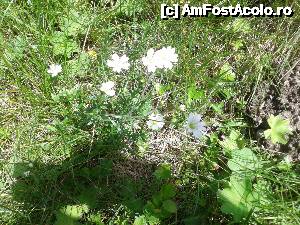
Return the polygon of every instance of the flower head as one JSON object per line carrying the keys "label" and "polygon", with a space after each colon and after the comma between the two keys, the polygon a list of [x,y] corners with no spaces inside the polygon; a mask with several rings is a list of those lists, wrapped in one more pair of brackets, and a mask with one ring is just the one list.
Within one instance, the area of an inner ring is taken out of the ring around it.
{"label": "flower head", "polygon": [[120,57],[119,55],[115,54],[113,54],[110,61],[109,59],[107,62],[107,65],[112,68],[113,71],[119,73],[123,70],[128,70],[130,66],[129,61],[128,63],[129,58],[125,55],[124,55]]}
{"label": "flower head", "polygon": [[179,107],[180,111],[184,111],[183,112],[186,110],[186,106],[183,104],[182,103]]}
{"label": "flower head", "polygon": [[148,128],[152,130],[159,130],[163,127],[165,123],[164,122],[163,116],[161,114],[157,113],[153,113],[149,115],[147,123]]}
{"label": "flower head", "polygon": [[163,48],[156,51],[155,52],[153,48],[149,49],[146,56],[142,58],[142,62],[147,68],[148,72],[155,72],[157,68],[162,69],[170,69],[174,66],[172,65],[178,61],[178,56],[175,52],[175,48],[173,48],[169,46],[170,47],[163,47]]}
{"label": "flower head", "polygon": [[49,64],[49,69],[47,71],[50,75],[51,73],[52,78],[53,77],[57,76],[61,71],[62,73],[62,66],[58,64],[51,64],[50,66]]}
{"label": "flower head", "polygon": [[157,65],[155,65],[159,68],[171,69],[173,67],[173,63],[176,63],[178,60],[178,56],[175,52],[175,48],[173,48],[169,46],[169,47],[166,48],[164,47],[156,52],[156,56],[159,60],[157,61]]}
{"label": "flower head", "polygon": [[206,133],[206,127],[202,119],[200,114],[194,113],[190,113],[187,120],[186,124],[186,128],[189,133],[192,133],[195,138],[199,138]]}
{"label": "flower head", "polygon": [[102,91],[107,95],[109,96],[113,96],[115,95],[115,91],[114,89],[115,83],[112,81],[107,81],[109,82],[102,83],[100,89]]}

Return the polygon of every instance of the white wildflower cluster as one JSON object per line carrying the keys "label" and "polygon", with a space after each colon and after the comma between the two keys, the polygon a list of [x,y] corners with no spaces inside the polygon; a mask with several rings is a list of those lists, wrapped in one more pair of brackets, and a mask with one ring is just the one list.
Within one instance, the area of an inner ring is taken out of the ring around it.
{"label": "white wildflower cluster", "polygon": [[114,91],[115,83],[113,81],[110,81],[106,82],[102,83],[102,84],[100,88],[100,90],[106,94],[107,95],[111,97],[115,95],[115,89]]}
{"label": "white wildflower cluster", "polygon": [[171,69],[173,66],[173,64],[178,62],[178,56],[175,52],[175,48],[173,48],[169,46],[168,48],[164,47],[156,51],[152,48],[148,50],[147,55],[142,58],[142,62],[145,67],[147,67],[148,72],[155,72],[157,68],[158,69]]}
{"label": "white wildflower cluster", "polygon": [[52,77],[56,77],[58,74],[62,72],[62,66],[58,64],[51,64],[50,66],[49,64],[49,69],[47,71]]}
{"label": "white wildflower cluster", "polygon": [[110,61],[109,59],[107,62],[107,65],[115,72],[119,73],[123,70],[128,70],[130,66],[129,61],[128,63],[129,58],[126,55],[120,56],[116,54],[113,54]]}
{"label": "white wildflower cluster", "polygon": [[[153,73],[158,69],[172,69],[173,65],[178,62],[178,56],[175,51],[175,48],[169,47],[164,47],[156,51],[152,48],[148,50],[146,56],[142,57],[141,61],[146,68],[148,72]],[[205,134],[206,134],[206,127],[202,119],[200,114],[195,113],[191,113],[188,117],[184,128],[196,138],[199,138]],[[111,68],[114,72],[119,73],[128,70],[130,66],[129,59],[126,55],[113,54],[107,62],[107,66]],[[152,130],[157,131],[163,128],[165,124],[163,115],[153,112],[148,116],[148,120],[146,123],[149,129]],[[102,83],[100,87],[100,91],[104,92],[109,97],[115,96],[116,93],[115,88],[116,85],[114,81],[109,80],[109,81]],[[58,64],[50,64],[47,72],[53,77],[57,76],[58,74],[62,72],[62,66]],[[185,105],[180,105],[179,108],[182,112],[186,110]]]}

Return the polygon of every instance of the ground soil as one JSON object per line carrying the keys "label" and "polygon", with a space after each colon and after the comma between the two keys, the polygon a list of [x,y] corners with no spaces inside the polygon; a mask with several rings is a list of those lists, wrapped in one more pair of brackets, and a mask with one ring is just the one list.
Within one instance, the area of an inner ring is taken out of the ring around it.
{"label": "ground soil", "polygon": [[[295,161],[300,161],[300,90],[300,61],[277,80],[272,81],[274,82],[266,81],[262,82],[257,88],[249,105],[248,111],[255,124],[254,134],[259,144],[268,151],[278,154],[288,155],[288,156]],[[288,142],[286,145],[278,144],[273,144],[264,138],[263,133],[264,130],[269,128],[267,120],[271,114],[276,115],[280,115],[284,118],[289,119],[294,134],[289,135]]]}

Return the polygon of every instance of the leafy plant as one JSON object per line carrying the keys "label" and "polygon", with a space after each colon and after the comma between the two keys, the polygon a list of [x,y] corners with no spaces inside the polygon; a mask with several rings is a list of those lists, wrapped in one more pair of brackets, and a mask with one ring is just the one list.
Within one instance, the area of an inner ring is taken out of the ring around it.
{"label": "leafy plant", "polygon": [[233,69],[231,65],[227,62],[221,67],[220,72],[220,74],[221,78],[225,80],[226,81],[234,81],[236,77],[235,72],[234,74]]}
{"label": "leafy plant", "polygon": [[257,169],[261,168],[261,164],[259,160],[255,154],[251,149],[247,148],[244,148],[240,150],[238,149],[234,151],[233,150],[231,154],[232,158],[227,162],[228,166],[233,172],[238,173],[244,173],[244,174],[253,172],[257,171]]}
{"label": "leafy plant", "polygon": [[79,34],[84,34],[85,30],[86,26],[87,28],[88,17],[85,15],[80,15],[79,12],[78,12],[73,9],[71,9],[60,21],[60,27],[63,32],[68,36],[76,36]]}
{"label": "leafy plant", "polygon": [[56,55],[66,55],[69,59],[73,53],[81,51],[80,50],[78,44],[72,39],[68,37],[62,32],[57,31],[53,33],[54,34],[50,37],[50,41],[53,46],[53,54]]}
{"label": "leafy plant", "polygon": [[164,164],[160,166],[159,167],[154,173],[155,177],[160,180],[162,180],[166,179],[171,178],[171,174],[170,165],[166,164]]}
{"label": "leafy plant", "polygon": [[278,143],[285,144],[288,142],[286,135],[293,133],[289,125],[289,120],[284,119],[279,116],[280,115],[277,116],[271,115],[268,120],[268,123],[270,127],[270,129],[266,130],[264,133],[265,137],[268,139],[270,138],[271,140],[274,144],[278,142]]}
{"label": "leafy plant", "polygon": [[252,184],[250,178],[245,178],[241,180],[237,177],[231,176],[230,179],[229,186],[218,192],[218,195],[222,203],[222,207],[221,208],[222,212],[233,215],[233,222],[240,222],[244,218],[246,218],[250,214],[254,207],[254,203],[258,201],[258,193],[252,190]]}
{"label": "leafy plant", "polygon": [[83,214],[88,212],[89,210],[88,206],[83,204],[84,205],[68,205],[64,207],[59,210],[56,216],[56,223],[55,221],[54,225],[71,225],[80,224],[76,222],[83,216]]}
{"label": "leafy plant", "polygon": [[[153,195],[151,201],[148,201],[145,207],[145,215],[150,215],[156,218],[166,218],[170,216],[172,214],[177,212],[177,206],[174,200],[172,199],[175,197],[176,193],[176,189],[174,185],[170,183],[165,183],[167,184],[163,184],[159,192]],[[171,175],[170,166],[165,164],[166,165],[161,165],[154,173],[155,177],[159,180],[165,180],[171,178]]]}
{"label": "leafy plant", "polygon": [[232,152],[236,150],[241,149],[245,146],[245,141],[242,136],[240,132],[238,130],[232,129],[231,130],[229,136],[224,138],[225,139],[219,142],[222,147],[223,148],[226,155],[231,155]]}

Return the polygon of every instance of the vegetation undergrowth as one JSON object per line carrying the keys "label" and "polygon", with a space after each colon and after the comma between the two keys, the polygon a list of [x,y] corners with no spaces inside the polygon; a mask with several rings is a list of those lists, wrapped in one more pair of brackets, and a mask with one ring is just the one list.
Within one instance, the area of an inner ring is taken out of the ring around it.
{"label": "vegetation undergrowth", "polygon": [[[219,17],[185,18],[178,20],[160,20],[160,2],[143,0],[91,1],[87,0],[19,1],[1,0],[0,5],[0,125],[0,194],[0,224],[53,224],[57,225],[86,224],[132,224],[136,225],[175,224],[195,225],[202,224],[300,224],[300,199],[299,164],[286,153],[273,153],[259,144],[254,133],[255,125],[247,109],[261,83],[272,83],[279,80],[299,59],[299,1],[262,1],[271,7],[291,5],[295,12],[294,17],[252,18]],[[284,146],[295,129],[290,126],[289,118],[283,118],[279,115],[269,115],[264,138]],[[233,0],[223,1],[211,0],[211,4],[235,5],[238,1]],[[256,6],[258,1],[239,1],[241,5]],[[191,5],[200,5],[206,1],[190,1]],[[180,2],[170,0],[164,3],[172,4]]]}

